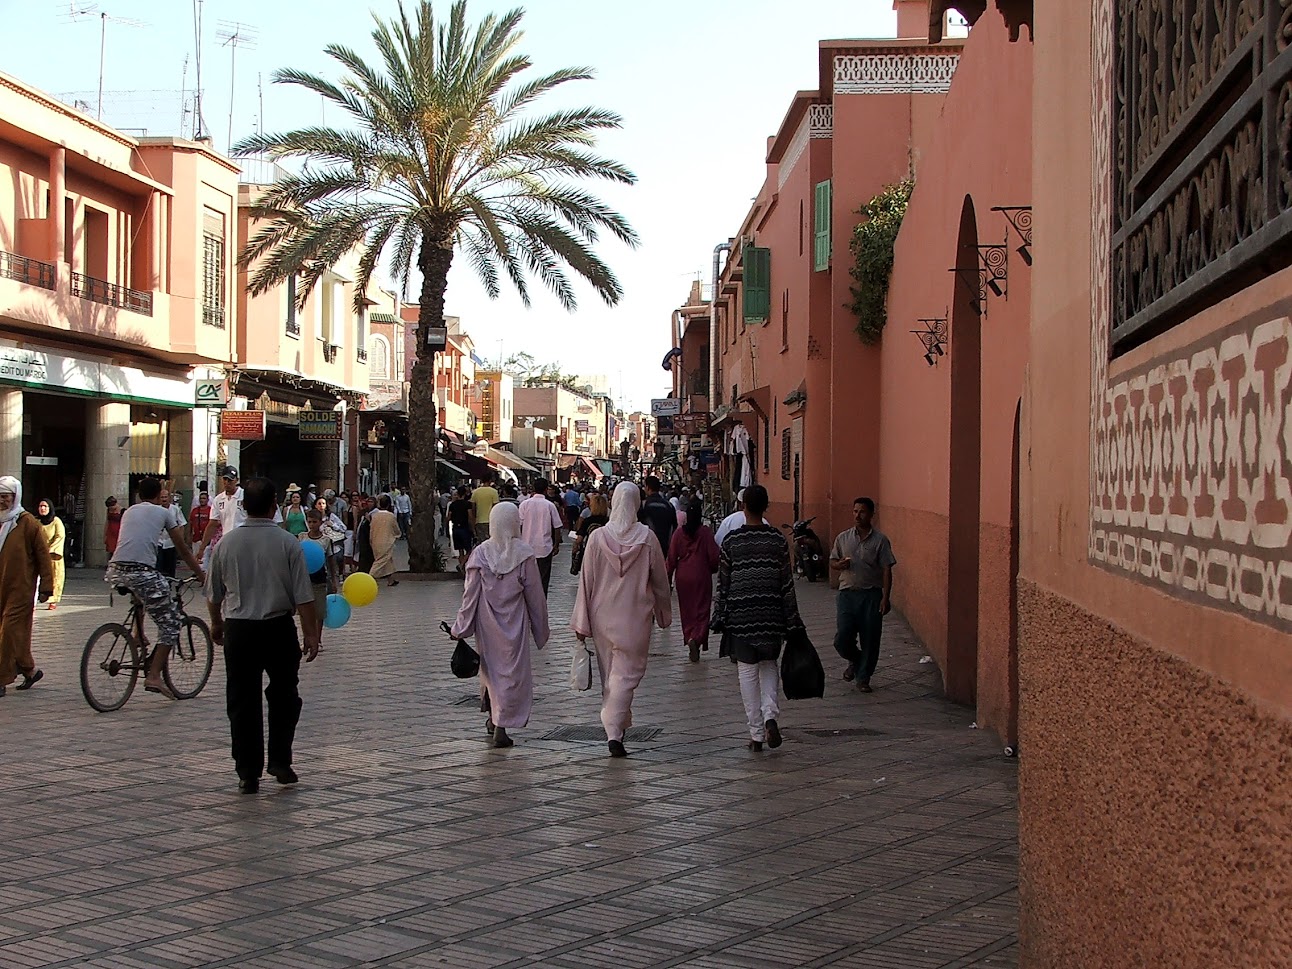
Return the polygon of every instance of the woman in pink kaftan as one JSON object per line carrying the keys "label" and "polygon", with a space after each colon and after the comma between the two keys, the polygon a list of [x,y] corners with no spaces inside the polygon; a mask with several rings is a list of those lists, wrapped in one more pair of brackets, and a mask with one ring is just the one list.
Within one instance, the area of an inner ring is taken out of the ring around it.
{"label": "woman in pink kaftan", "polygon": [[474,638],[480,661],[479,675],[483,710],[490,711],[487,727],[494,747],[503,748],[514,746],[506,730],[527,725],[533,701],[532,670],[528,644],[531,635],[537,648],[542,649],[550,637],[548,609],[533,549],[520,539],[521,527],[518,506],[503,501],[493,507],[489,518],[490,538],[475,548],[467,562],[463,600],[451,634],[457,638]]}
{"label": "woman in pink kaftan", "polygon": [[692,664],[699,661],[701,648],[708,650],[708,636],[713,596],[713,577],[718,569],[720,552],[709,527],[702,523],[702,503],[693,498],[686,508],[686,522],[672,534],[667,561],[669,576],[675,581],[684,637]]}
{"label": "woman in pink kaftan", "polygon": [[609,523],[592,533],[584,555],[576,603],[570,624],[581,644],[590,636],[594,641],[603,694],[601,717],[608,739],[611,757],[628,756],[622,740],[632,722],[631,707],[634,692],[645,674],[653,622],[662,629],[671,626],[671,597],[664,555],[650,528],[637,521],[642,498],[636,485],[625,481],[614,490]]}

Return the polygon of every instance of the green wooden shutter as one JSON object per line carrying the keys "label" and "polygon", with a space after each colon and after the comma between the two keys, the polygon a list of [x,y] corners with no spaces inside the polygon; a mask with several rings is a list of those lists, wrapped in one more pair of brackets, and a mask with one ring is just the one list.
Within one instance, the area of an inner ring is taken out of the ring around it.
{"label": "green wooden shutter", "polygon": [[747,246],[743,250],[743,281],[744,323],[749,324],[765,324],[769,321],[771,302],[770,269],[771,249]]}
{"label": "green wooden shutter", "polygon": [[828,180],[815,185],[814,196],[814,271],[822,271],[829,269],[831,256],[831,229],[832,183]]}

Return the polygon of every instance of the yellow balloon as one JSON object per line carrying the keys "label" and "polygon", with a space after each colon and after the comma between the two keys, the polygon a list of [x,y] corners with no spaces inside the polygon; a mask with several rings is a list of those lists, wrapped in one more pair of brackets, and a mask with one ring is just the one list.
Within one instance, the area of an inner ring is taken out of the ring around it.
{"label": "yellow balloon", "polygon": [[370,605],[376,598],[378,594],[378,584],[372,576],[366,573],[354,573],[345,579],[342,588],[342,596],[354,607],[360,608]]}

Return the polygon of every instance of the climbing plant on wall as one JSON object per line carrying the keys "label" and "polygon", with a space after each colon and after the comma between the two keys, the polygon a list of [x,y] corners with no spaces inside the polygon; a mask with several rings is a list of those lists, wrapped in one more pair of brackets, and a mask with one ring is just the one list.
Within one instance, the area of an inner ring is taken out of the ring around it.
{"label": "climbing plant on wall", "polygon": [[857,319],[856,331],[864,343],[873,344],[879,341],[886,322],[886,303],[894,257],[894,247],[914,185],[913,180],[907,179],[888,186],[857,211],[863,219],[854,228],[850,242],[853,264],[849,271],[854,283],[850,288],[853,299],[849,307]]}

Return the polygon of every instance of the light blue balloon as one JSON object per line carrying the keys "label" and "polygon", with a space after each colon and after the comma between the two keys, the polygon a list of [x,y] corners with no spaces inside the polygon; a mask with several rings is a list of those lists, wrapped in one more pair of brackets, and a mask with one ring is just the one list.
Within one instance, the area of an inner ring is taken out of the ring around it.
{"label": "light blue balloon", "polygon": [[324,549],[316,542],[312,540],[304,540],[302,545],[307,571],[312,574],[324,568],[326,560]]}
{"label": "light blue balloon", "polygon": [[351,617],[352,608],[342,595],[336,594],[327,595],[324,621],[324,626],[328,628],[339,628],[345,625]]}

